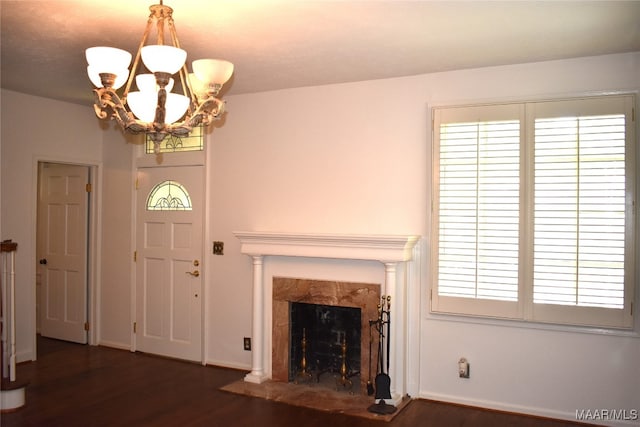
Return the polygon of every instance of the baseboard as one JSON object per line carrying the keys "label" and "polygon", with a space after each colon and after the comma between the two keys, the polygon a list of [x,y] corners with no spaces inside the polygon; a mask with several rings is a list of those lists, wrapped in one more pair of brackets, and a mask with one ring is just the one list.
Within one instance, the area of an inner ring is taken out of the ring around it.
{"label": "baseboard", "polygon": [[217,360],[213,359],[206,360],[206,365],[208,365],[220,367],[233,369],[247,371],[251,371],[251,365],[226,361]]}
{"label": "baseboard", "polygon": [[29,350],[30,351],[25,351],[17,352],[16,355],[16,362],[17,364],[36,360],[35,356],[33,351]]}
{"label": "baseboard", "polygon": [[118,342],[102,340],[98,342],[98,345],[101,346],[113,348],[123,350],[131,351],[131,346],[128,344]]}
{"label": "baseboard", "polygon": [[576,412],[560,411],[529,406],[508,404],[507,403],[477,399],[468,399],[457,396],[420,391],[418,398],[431,400],[485,409],[546,418],[569,421],[586,424],[602,425],[620,427],[637,426],[637,420],[616,420],[590,419],[577,420]]}

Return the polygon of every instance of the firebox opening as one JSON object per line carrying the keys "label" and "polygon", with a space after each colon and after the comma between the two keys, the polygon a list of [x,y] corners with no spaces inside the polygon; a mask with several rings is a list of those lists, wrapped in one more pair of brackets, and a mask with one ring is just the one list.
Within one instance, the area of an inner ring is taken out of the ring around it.
{"label": "firebox opening", "polygon": [[289,381],[300,382],[319,383],[357,393],[360,387],[361,355],[361,308],[290,302],[290,340]]}

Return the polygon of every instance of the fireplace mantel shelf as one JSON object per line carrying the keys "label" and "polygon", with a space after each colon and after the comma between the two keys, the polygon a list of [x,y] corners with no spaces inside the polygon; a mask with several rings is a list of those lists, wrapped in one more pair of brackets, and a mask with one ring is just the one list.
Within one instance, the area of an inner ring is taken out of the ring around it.
{"label": "fireplace mantel shelf", "polygon": [[361,235],[327,234],[295,233],[271,232],[240,231],[234,233],[241,243],[241,253],[253,256],[283,256],[308,257],[365,260],[373,260],[385,263],[409,261],[412,257],[412,251],[420,236],[408,235]]}

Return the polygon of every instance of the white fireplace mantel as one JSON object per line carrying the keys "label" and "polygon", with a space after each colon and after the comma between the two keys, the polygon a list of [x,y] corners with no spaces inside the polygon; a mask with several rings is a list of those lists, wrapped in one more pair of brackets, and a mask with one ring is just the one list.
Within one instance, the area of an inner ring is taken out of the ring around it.
{"label": "white fireplace mantel", "polygon": [[241,243],[241,252],[248,255],[259,256],[288,256],[366,260],[374,260],[382,262],[399,262],[411,260],[413,248],[419,238],[418,236],[386,235],[356,235],[262,232],[251,232],[233,232]]}
{"label": "white fireplace mantel", "polygon": [[382,294],[390,297],[394,303],[396,321],[391,323],[390,340],[390,369],[392,401],[395,405],[407,394],[408,364],[407,344],[408,331],[402,329],[412,323],[408,316],[407,303],[409,299],[407,291],[415,297],[415,287],[410,282],[419,282],[418,277],[410,272],[398,280],[397,268],[400,263],[411,262],[414,258],[414,250],[419,240],[419,236],[411,235],[354,235],[242,231],[234,233],[241,243],[241,252],[253,258],[253,307],[252,330],[253,339],[252,362],[252,371],[244,377],[247,382],[260,383],[269,379],[269,374],[265,367],[270,359],[265,346],[267,340],[265,324],[271,309],[271,299],[265,299],[263,265],[267,256],[298,257],[377,261],[385,266],[385,281],[382,285]]}

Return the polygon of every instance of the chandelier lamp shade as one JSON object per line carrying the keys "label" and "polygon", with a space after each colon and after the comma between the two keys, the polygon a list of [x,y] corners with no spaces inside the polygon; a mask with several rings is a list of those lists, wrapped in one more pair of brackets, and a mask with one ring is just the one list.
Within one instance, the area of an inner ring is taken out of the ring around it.
{"label": "chandelier lamp shade", "polygon": [[[146,28],[135,57],[125,50],[112,47],[91,47],[86,50],[87,72],[90,80],[94,86],[95,99],[94,108],[97,116],[101,119],[114,118],[125,131],[135,134],[146,133],[157,147],[167,135],[181,137],[189,135],[193,128],[200,125],[208,125],[215,120],[220,119],[225,110],[225,103],[218,98],[220,90],[233,74],[234,66],[228,61],[217,59],[198,59],[191,63],[193,72],[189,73],[187,66],[187,52],[180,47],[172,15],[173,9],[165,5],[161,2],[150,7],[150,13]],[[157,44],[146,44],[153,25],[157,28]],[[171,44],[165,44],[165,25],[168,29]],[[177,80],[183,93],[172,92]],[[141,60],[148,72],[141,72]],[[131,90],[134,79],[138,91]],[[121,96],[117,91],[125,86]],[[133,58],[133,66],[129,68]]]}

